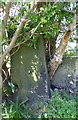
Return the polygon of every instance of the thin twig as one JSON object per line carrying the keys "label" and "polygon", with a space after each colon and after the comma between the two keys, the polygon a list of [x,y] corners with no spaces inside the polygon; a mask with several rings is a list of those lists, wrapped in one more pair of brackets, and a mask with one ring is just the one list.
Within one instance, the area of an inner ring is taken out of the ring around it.
{"label": "thin twig", "polygon": [[41,21],[36,27],[32,33],[31,34],[30,39],[34,34],[36,30],[37,30],[41,23]]}
{"label": "thin twig", "polygon": [[75,14],[77,12],[74,11],[63,9],[62,10]]}
{"label": "thin twig", "polygon": [[29,39],[25,40],[26,41],[21,42],[14,46],[14,48],[19,46],[20,45],[24,44],[26,42],[33,36],[40,25],[42,23],[40,22],[36,27],[34,30],[34,31],[29,38]]}
{"label": "thin twig", "polygon": [[13,47],[18,36],[25,22],[29,20],[29,17],[28,19],[22,18],[22,19],[17,29],[14,34],[10,43],[6,50],[6,52],[5,50],[2,56],[1,55],[2,59],[2,63],[6,55],[10,52]]}
{"label": "thin twig", "polygon": [[18,53],[18,51],[20,47],[20,45],[19,45],[16,51],[14,51],[11,55],[10,53],[10,57],[13,56],[17,51]]}

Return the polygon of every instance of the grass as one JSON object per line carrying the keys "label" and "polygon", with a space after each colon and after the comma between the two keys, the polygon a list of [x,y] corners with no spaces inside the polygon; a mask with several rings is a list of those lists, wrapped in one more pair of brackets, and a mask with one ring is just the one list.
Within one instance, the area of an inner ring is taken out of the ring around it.
{"label": "grass", "polygon": [[[16,102],[11,101],[10,100],[8,105],[5,101],[2,105],[2,118],[14,119],[15,118],[26,118],[24,119],[33,118],[48,118],[50,120],[52,118],[75,118],[77,117],[76,106],[77,108],[77,103],[76,99],[77,99],[76,95],[68,95],[66,92],[60,93],[57,89],[54,93],[52,90],[51,94],[52,92],[52,97],[47,100],[49,101],[45,104],[44,109],[42,113],[35,116],[35,113],[38,112],[38,108],[34,109],[36,110],[30,110],[32,109],[28,107],[27,102],[28,100],[27,99],[24,101],[20,103],[19,102],[17,98]],[[38,104],[37,106],[39,106]]]}
{"label": "grass", "polygon": [[77,101],[75,100],[77,99],[76,96],[77,95],[69,95],[65,92],[61,95],[59,91],[54,91],[56,92],[52,92],[52,96],[48,101],[48,102],[45,107],[45,113],[42,115],[46,118],[53,118],[51,117],[58,118],[76,118],[77,117],[76,106]]}
{"label": "grass", "polygon": [[19,118],[31,118],[32,116],[30,108],[26,105],[26,103],[28,100],[27,99],[24,101],[20,103],[17,98],[16,101],[17,102],[9,101],[9,102],[8,106],[6,102],[5,101],[2,105],[2,118],[14,119]]}

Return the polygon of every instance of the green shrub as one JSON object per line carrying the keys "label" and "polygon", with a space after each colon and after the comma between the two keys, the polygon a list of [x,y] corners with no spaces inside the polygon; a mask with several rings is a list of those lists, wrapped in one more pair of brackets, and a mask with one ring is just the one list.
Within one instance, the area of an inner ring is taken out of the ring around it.
{"label": "green shrub", "polygon": [[54,93],[52,90],[52,96],[48,101],[48,102],[45,107],[45,111],[42,115],[43,117],[48,118],[53,118],[51,117],[56,118],[76,118],[76,95],[68,95],[66,92],[62,93],[62,96],[58,90],[57,89]]}

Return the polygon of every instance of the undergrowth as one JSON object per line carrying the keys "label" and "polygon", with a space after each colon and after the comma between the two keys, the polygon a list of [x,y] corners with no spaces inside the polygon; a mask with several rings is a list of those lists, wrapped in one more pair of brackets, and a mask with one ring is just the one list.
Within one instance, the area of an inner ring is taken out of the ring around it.
{"label": "undergrowth", "polygon": [[52,96],[48,101],[48,103],[46,103],[45,110],[45,112],[41,115],[45,118],[53,118],[51,117],[58,118],[76,118],[77,117],[77,113],[76,109],[77,105],[77,96],[75,95],[70,95],[65,92],[61,93],[57,90],[54,92],[52,90]]}
{"label": "undergrowth", "polygon": [[[8,105],[6,102],[4,102],[2,104],[2,118],[14,119],[15,118],[26,118],[24,119],[28,118],[26,119],[31,118],[48,118],[50,120],[52,118],[77,118],[77,113],[76,109],[77,105],[77,97],[74,93],[74,95],[70,95],[65,92],[60,93],[57,89],[54,93],[54,91],[50,92],[52,93],[51,99],[50,97],[47,102],[46,102],[43,110],[42,113],[41,113],[37,115],[34,113],[38,112],[38,108],[37,108],[34,110],[32,110],[32,109],[28,107],[27,102],[28,100],[27,99],[24,101],[20,103],[19,102],[17,98],[16,102],[11,101],[10,100]],[[38,103],[39,103],[38,101],[37,106],[39,106]]]}

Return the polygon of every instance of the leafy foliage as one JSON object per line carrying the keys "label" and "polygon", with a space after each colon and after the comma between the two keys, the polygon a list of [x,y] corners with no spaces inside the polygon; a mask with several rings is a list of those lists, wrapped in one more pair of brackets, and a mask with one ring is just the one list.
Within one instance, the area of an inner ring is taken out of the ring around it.
{"label": "leafy foliage", "polygon": [[[58,2],[54,4],[55,3],[49,3],[46,5],[45,5],[38,10],[37,10],[32,13],[28,12],[28,8],[30,8],[30,3],[24,3],[21,3],[22,5],[20,9],[18,11],[18,15],[12,17],[14,18],[12,20],[10,15],[10,17],[7,24],[6,31],[7,31],[4,37],[4,39],[2,45],[7,45],[9,44],[8,37],[10,41],[11,39],[20,22],[21,17],[24,16],[27,18],[29,18],[31,19],[27,22],[25,24],[22,29],[21,33],[20,33],[16,42],[15,46],[21,43],[28,41],[27,44],[28,46],[33,47],[36,49],[36,45],[39,38],[40,34],[43,34],[44,38],[44,40],[46,39],[50,39],[51,41],[59,34],[65,32],[65,31],[70,23],[72,23],[73,14],[63,10],[64,9],[62,8],[71,10],[70,3],[66,2]],[[45,109],[42,114],[41,114],[35,117],[42,118],[76,118],[76,103],[75,99],[76,97],[69,96],[68,94],[61,95],[58,91],[54,91],[56,92],[52,92],[52,96],[48,101],[48,103],[46,103]],[[14,102],[10,101],[8,105],[7,104],[5,101],[2,105],[3,112],[1,117],[11,119],[18,118],[32,118],[33,114],[33,111],[29,108],[28,108],[27,104],[24,104],[29,100],[24,101],[21,103],[20,104],[17,98],[16,102]],[[73,55],[75,54],[74,51],[66,51],[65,55]],[[12,90],[14,89],[11,83],[10,86]],[[12,3],[16,6],[18,3],[16,2]],[[76,9],[75,7],[74,10]],[[63,28],[65,29],[60,29]],[[0,51],[1,53],[1,48]],[[5,91],[6,93],[6,88]]]}
{"label": "leafy foliage", "polygon": [[[10,40],[12,37],[14,32],[18,26],[18,25],[20,21],[21,16],[25,16],[26,18],[30,18],[30,21],[26,22],[23,28],[22,29],[21,33],[20,33],[16,42],[16,44],[21,43],[25,41],[28,41],[29,40],[28,46],[36,48],[36,44],[38,39],[40,35],[39,34],[41,33],[45,36],[43,37],[48,39],[48,38],[52,40],[51,38],[55,37],[58,33],[59,35],[59,31],[61,31],[59,26],[71,23],[72,22],[73,14],[69,12],[63,10],[63,8],[67,9],[71,8],[70,5],[70,3],[60,2],[62,3],[58,2],[57,3],[53,4],[55,3],[47,3],[47,6],[45,5],[38,10],[34,11],[33,13],[27,12],[30,6],[30,2],[29,4],[27,3],[21,3],[21,7],[18,11],[18,15],[14,16],[8,21],[7,27],[8,37],[10,36]],[[35,32],[36,34],[33,35],[31,34],[33,33],[35,28],[36,28],[39,23],[41,23],[38,27]],[[15,6],[16,5],[19,3],[15,2]],[[32,35],[32,37],[30,36]],[[63,33],[63,30],[62,31]]]}
{"label": "leafy foliage", "polygon": [[31,108],[29,108],[26,102],[29,100],[27,99],[24,101],[20,103],[19,102],[17,98],[16,102],[14,102],[10,101],[8,105],[7,105],[5,101],[2,105],[3,112],[2,113],[2,117],[5,118],[11,118],[9,119],[16,118],[45,118],[43,119],[48,118],[48,119],[57,118],[76,118],[77,114],[76,110],[77,104],[77,99],[75,94],[73,95],[69,95],[65,92],[63,91],[61,94],[58,90],[54,91],[56,92],[52,91],[52,96],[45,105],[44,110],[41,114],[36,115],[36,112],[38,112],[40,107],[39,104],[36,104],[36,109],[32,111]]}
{"label": "leafy foliage", "polygon": [[73,49],[71,46],[68,46],[68,49],[64,52],[64,56],[76,56],[76,48]]}

